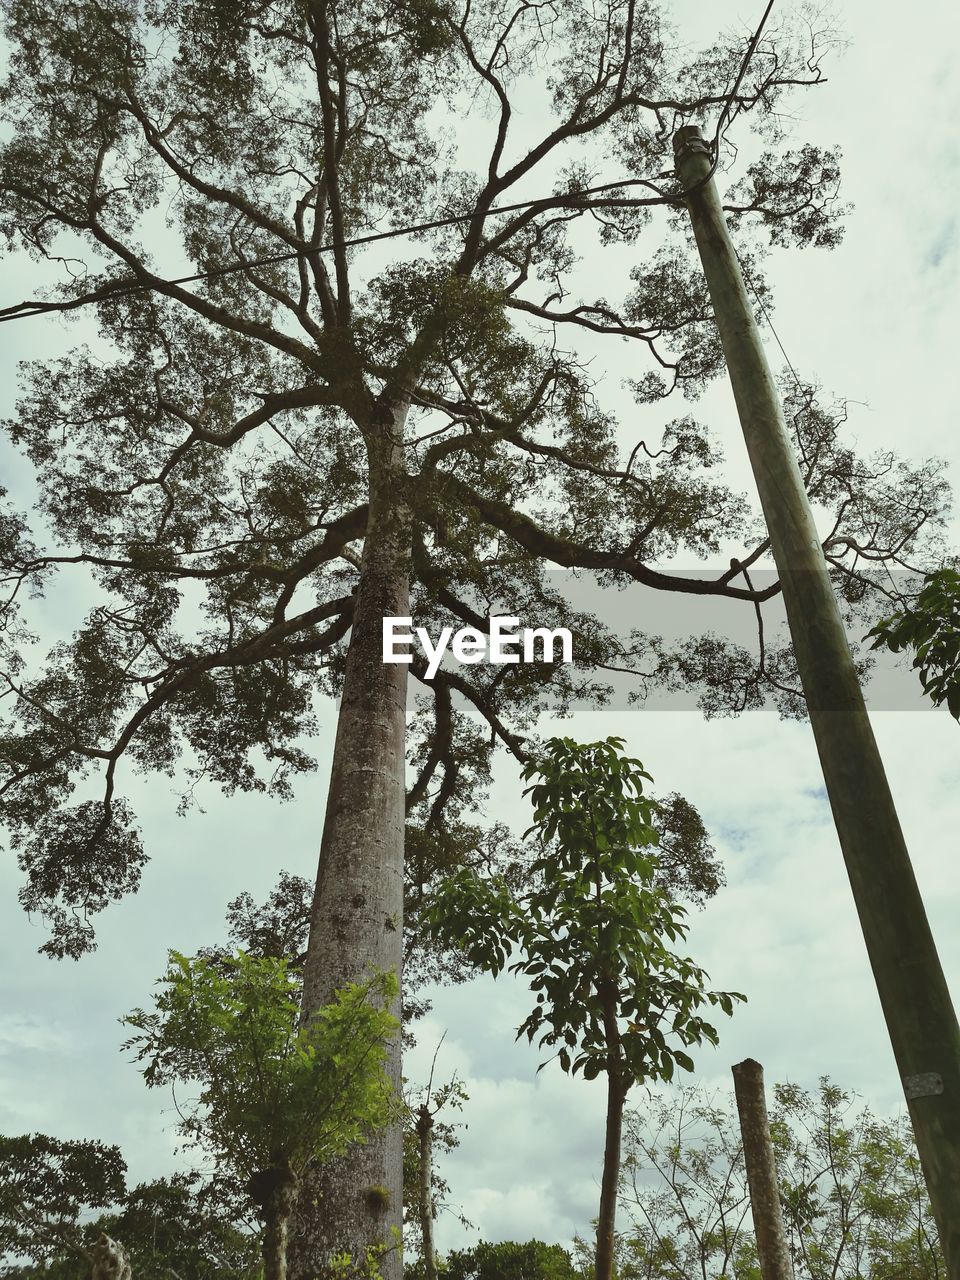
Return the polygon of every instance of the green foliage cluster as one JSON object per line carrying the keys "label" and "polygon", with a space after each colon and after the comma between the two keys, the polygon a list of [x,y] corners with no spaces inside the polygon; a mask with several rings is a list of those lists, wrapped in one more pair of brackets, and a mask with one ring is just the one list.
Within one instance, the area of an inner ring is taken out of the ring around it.
{"label": "green foliage cluster", "polygon": [[237,1220],[231,1198],[218,1194],[222,1185],[215,1181],[203,1185],[197,1177],[180,1174],[136,1187],[128,1195],[121,1211],[97,1221],[93,1226],[122,1242],[130,1259],[134,1280],[169,1280],[171,1270],[192,1280],[259,1280],[261,1261],[258,1235],[242,1219]]}
{"label": "green foliage cluster", "polygon": [[[575,1268],[569,1253],[558,1244],[548,1244],[535,1239],[526,1242],[502,1241],[494,1243],[481,1242],[469,1249],[453,1250],[439,1261],[438,1274],[446,1280],[583,1280],[584,1272]],[[405,1280],[423,1280],[424,1274],[422,1263],[404,1269]]]}
{"label": "green foliage cluster", "polygon": [[918,671],[924,691],[937,707],[946,702],[950,714],[960,721],[960,570],[947,567],[926,575],[923,586],[914,604],[883,620],[868,633],[875,649],[884,646],[896,654],[904,650],[913,650],[912,667]]}
{"label": "green foliage cluster", "polygon": [[123,1021],[138,1032],[123,1047],[135,1049],[149,1087],[191,1080],[201,1085],[195,1108],[181,1117],[180,1130],[189,1143],[198,1144],[248,1182],[282,1163],[298,1174],[310,1161],[328,1159],[388,1121],[397,1103],[382,1069],[388,1040],[400,1026],[388,1007],[399,995],[396,976],[384,973],[345,987],[331,1004],[318,1011],[305,1026],[299,1026],[299,982],[287,959],[266,956],[188,957],[173,951],[152,1012],[136,1009]]}
{"label": "green foliage cluster", "polygon": [[[83,1251],[102,1233],[121,1244],[130,1262],[134,1280],[172,1280],[176,1276],[198,1280],[261,1280],[260,1242],[257,1233],[235,1218],[230,1198],[218,1195],[217,1183],[198,1186],[198,1176],[180,1174],[140,1185],[116,1197],[117,1209],[94,1217],[92,1213],[98,1206],[81,1179],[70,1176],[78,1212],[63,1216],[57,1233],[51,1236],[35,1218],[24,1218],[30,1211],[21,1186],[0,1208],[0,1223],[9,1224],[15,1214],[20,1223],[20,1236],[14,1247],[6,1236],[2,1248],[32,1259],[30,1263],[7,1265],[0,1274],[23,1280],[42,1275],[48,1280],[89,1280],[90,1264]],[[47,1173],[56,1155],[39,1153],[35,1147],[30,1158],[41,1161]],[[71,1144],[46,1139],[55,1148],[66,1148]]]}
{"label": "green foliage cluster", "polygon": [[697,1012],[705,1004],[730,1014],[740,993],[707,991],[704,971],[691,960],[677,955],[670,945],[686,937],[685,912],[656,881],[654,805],[643,793],[643,782],[651,780],[639,761],[623,755],[620,738],[586,745],[554,737],[524,770],[534,808],[534,826],[543,854],[532,864],[532,887],[517,895],[502,878],[483,878],[470,871],[460,871],[439,886],[427,917],[435,938],[460,944],[472,965],[497,976],[515,950],[519,956],[508,969],[527,978],[537,1001],[517,1032],[546,1046],[561,1045],[556,1055],[563,1070],[592,1079],[615,1063],[625,1082],[673,1078],[675,1066],[690,1072],[694,1064],[686,1049],[705,1040],[717,1043],[717,1030]]}
{"label": "green foliage cluster", "polygon": [[[178,1266],[195,1280],[221,1280],[260,1273],[252,1258],[260,1243],[257,1233],[242,1229],[244,1214],[252,1211],[266,1223],[265,1240],[277,1241],[277,1227],[290,1217],[300,1178],[309,1164],[330,1159],[393,1119],[400,1106],[384,1068],[389,1042],[400,1026],[391,1009],[400,994],[396,975],[379,973],[339,991],[334,1000],[301,1025],[299,977],[286,956],[216,953],[189,958],[173,950],[150,1012],[135,1010],[122,1021],[136,1032],[123,1047],[135,1049],[148,1087],[192,1083],[201,1086],[190,1106],[178,1106],[180,1136],[214,1159],[214,1179],[196,1192],[188,1176],[141,1186],[128,1194],[124,1184],[125,1165],[117,1149],[95,1142],[63,1142],[42,1136],[0,1139],[0,1248],[41,1262],[54,1261],[65,1280],[72,1280],[89,1231],[104,1231],[122,1241],[143,1280],[168,1276]],[[243,928],[244,901],[236,902],[236,928]],[[113,1207],[113,1212],[89,1223],[90,1211]],[[283,882],[276,898],[289,888],[296,901],[296,885]]]}
{"label": "green foliage cluster", "polygon": [[0,1254],[23,1255],[42,1263],[76,1247],[79,1240],[78,1225],[82,1211],[109,1208],[125,1199],[125,1163],[118,1148],[98,1141],[61,1140],[41,1134],[12,1137],[0,1136]]}

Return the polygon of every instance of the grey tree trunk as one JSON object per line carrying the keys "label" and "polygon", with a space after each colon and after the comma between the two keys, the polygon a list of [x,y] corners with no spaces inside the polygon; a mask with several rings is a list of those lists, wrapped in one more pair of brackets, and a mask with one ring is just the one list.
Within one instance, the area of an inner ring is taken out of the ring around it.
{"label": "grey tree trunk", "polygon": [[751,1058],[732,1067],[756,1240],[762,1280],[793,1280],[793,1272],[781,1208],[774,1155],[765,1100],[763,1070],[760,1063]]}
{"label": "grey tree trunk", "polygon": [[432,1175],[432,1140],[433,1118],[427,1105],[423,1104],[419,1109],[416,1123],[419,1151],[418,1215],[421,1233],[421,1246],[424,1265],[425,1280],[437,1280],[437,1271],[433,1237],[433,1207],[431,1191]]}
{"label": "grey tree trunk", "polygon": [[[304,973],[303,1016],[307,1018],[329,1001],[339,987],[368,975],[373,968],[401,972],[405,798],[406,665],[382,662],[382,618],[408,614],[410,526],[403,461],[402,436],[407,404],[385,407],[381,421],[367,431],[370,471],[369,516],[339,715]],[[345,1253],[361,1267],[370,1248],[383,1252],[379,1266],[385,1280],[401,1280],[400,1232],[402,1225],[402,1131],[399,1121],[304,1178],[291,1235],[288,1266],[292,1280],[310,1280],[326,1276],[332,1256]],[[391,1046],[387,1068],[398,1096],[400,1092],[400,1037]]]}

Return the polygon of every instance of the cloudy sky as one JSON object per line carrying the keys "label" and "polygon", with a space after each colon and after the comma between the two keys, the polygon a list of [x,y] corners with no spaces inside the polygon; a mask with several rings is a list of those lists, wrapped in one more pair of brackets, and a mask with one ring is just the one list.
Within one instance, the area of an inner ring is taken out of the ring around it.
{"label": "cloudy sky", "polygon": [[[842,16],[850,46],[829,68],[830,83],[797,101],[797,136],[844,148],[844,197],[854,203],[844,244],[832,254],[774,254],[769,266],[778,331],[797,369],[853,403],[849,433],[867,449],[889,447],[918,460],[936,453],[960,463],[956,415],[956,345],[959,323],[957,205],[960,188],[960,74],[954,53],[960,20],[947,0],[916,0],[908,22],[874,0],[847,0]],[[654,776],[657,792],[680,791],[699,808],[725,865],[729,885],[692,922],[688,951],[709,970],[714,987],[740,989],[750,998],[722,1028],[720,1048],[697,1056],[698,1080],[726,1089],[731,1064],[749,1055],[762,1061],[768,1078],[813,1086],[822,1073],[861,1093],[881,1112],[898,1107],[899,1087],[827,804],[809,727],[765,713],[706,723],[695,710],[583,713],[563,728],[586,740],[618,732]],[[220,938],[225,904],[242,889],[265,897],[281,868],[312,877],[321,827],[327,759],[321,743],[318,776],[300,782],[293,805],[205,793],[202,812],[178,821],[170,782],[140,783],[133,796],[152,858],[138,896],[111,908],[98,924],[99,950],[79,963],[54,963],[35,954],[45,935],[40,921],[27,921],[15,901],[20,875],[8,857],[0,867],[0,1132],[39,1131],[75,1138],[95,1136],[122,1146],[134,1180],[158,1176],[174,1167],[170,1099],[144,1089],[137,1071],[118,1053],[121,1014],[146,1000],[170,946],[188,952]],[[530,1001],[524,987],[504,979],[438,992],[405,1073],[423,1079],[441,1034],[438,1075],[459,1072],[470,1094],[462,1145],[443,1168],[455,1198],[483,1237],[568,1241],[596,1212],[603,1115],[603,1087],[566,1079],[554,1064],[536,1076],[537,1053],[512,1039]],[[948,978],[960,996],[960,882],[954,861],[960,817],[959,727],[945,714],[926,710],[918,695],[915,711],[877,711],[874,724]],[[753,28],[763,4],[685,1],[670,6],[693,44],[718,24]],[[718,386],[695,411],[713,424],[726,446],[732,477],[749,482],[728,390]],[[4,327],[5,402],[12,396],[12,361],[51,344],[40,321]],[[502,766],[489,810],[522,828],[528,819],[515,772]],[[466,1238],[450,1217],[438,1229],[442,1248]],[[9,278],[1,302],[18,301],[25,277]],[[612,384],[626,372],[611,364]]]}

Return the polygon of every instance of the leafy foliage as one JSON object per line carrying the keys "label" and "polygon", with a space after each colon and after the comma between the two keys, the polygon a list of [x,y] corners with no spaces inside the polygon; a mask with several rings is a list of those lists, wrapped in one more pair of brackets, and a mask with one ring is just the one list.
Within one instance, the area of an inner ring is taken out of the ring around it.
{"label": "leafy foliage", "polygon": [[717,1030],[697,1012],[704,1004],[731,1014],[739,993],[707,991],[704,971],[688,958],[679,957],[668,945],[686,937],[685,912],[655,883],[657,831],[652,824],[653,804],[642,792],[649,777],[638,760],[622,755],[622,739],[611,738],[589,745],[557,737],[548,741],[542,755],[524,769],[534,808],[534,827],[543,851],[533,865],[535,885],[517,898],[502,878],[483,879],[462,871],[440,886],[427,916],[437,938],[458,940],[472,964],[497,976],[515,950],[520,956],[508,968],[526,978],[538,1001],[517,1031],[542,1045],[560,1045],[556,1055],[563,1070],[591,1079],[614,1067],[629,1083],[673,1077],[675,1066],[690,1072],[694,1065],[686,1049],[705,1040],[717,1043]]}
{"label": "leafy foliage", "polygon": [[[413,1042],[412,1023],[428,1011],[431,1003],[418,994],[427,983],[467,981],[475,972],[458,946],[440,951],[421,927],[420,918],[432,899],[432,883],[460,865],[487,874],[502,874],[517,893],[531,879],[532,846],[514,838],[506,826],[497,822],[485,828],[472,824],[459,824],[440,830],[411,825],[407,832],[404,918],[403,1035],[407,1043]],[[248,893],[239,894],[227,907],[227,946],[202,948],[201,955],[220,959],[238,948],[255,957],[286,958],[292,975],[298,973],[306,952],[313,887],[306,878],[281,871],[274,889],[260,904]],[[697,809],[683,796],[673,793],[653,803],[651,821],[659,834],[656,879],[672,896],[700,903],[713,896],[723,883],[723,871]]]}
{"label": "leafy foliage", "polygon": [[960,572],[954,568],[942,568],[928,575],[913,605],[883,620],[867,634],[874,639],[873,649],[885,646],[895,654],[909,648],[913,652],[912,667],[918,671],[924,691],[937,707],[945,702],[951,715],[960,721]]}
{"label": "leafy foliage", "polygon": [[152,1013],[136,1010],[123,1021],[138,1032],[124,1046],[135,1048],[137,1060],[145,1061],[144,1078],[149,1086],[192,1081],[201,1086],[195,1107],[181,1116],[180,1130],[189,1143],[198,1145],[254,1188],[264,1172],[283,1165],[297,1175],[312,1161],[328,1159],[388,1120],[396,1103],[382,1069],[387,1041],[399,1024],[384,1006],[398,994],[394,976],[382,974],[343,989],[334,1003],[320,1010],[306,1026],[299,1027],[298,984],[285,959],[246,956],[242,951],[224,961],[173,953]]}
{"label": "leafy foliage", "polygon": [[[230,1208],[215,1195],[216,1188],[208,1184],[197,1187],[198,1176],[177,1174],[173,1177],[139,1185],[124,1196],[117,1210],[88,1221],[81,1233],[86,1241],[102,1232],[122,1245],[130,1261],[135,1280],[172,1280],[176,1276],[198,1280],[261,1280],[259,1234],[231,1221]],[[40,1272],[31,1266],[10,1264],[3,1274],[23,1280],[41,1274],[49,1280],[89,1280],[90,1261],[62,1240],[53,1244]]]}
{"label": "leafy foliage", "polygon": [[121,1212],[99,1219],[96,1226],[124,1244],[132,1265],[134,1280],[168,1280],[172,1272],[197,1280],[260,1280],[259,1234],[232,1219],[229,1205],[217,1196],[216,1184],[200,1183],[196,1176],[180,1174],[137,1186],[128,1195]]}
{"label": "leafy foliage", "polygon": [[[581,1280],[583,1272],[575,1270],[569,1254],[560,1245],[544,1243],[538,1239],[524,1242],[502,1241],[495,1243],[481,1242],[469,1249],[451,1251],[439,1264],[439,1274],[449,1280]],[[405,1268],[405,1276],[412,1280],[422,1280],[422,1268]]]}
{"label": "leafy foliage", "polygon": [[69,1250],[83,1258],[81,1220],[90,1210],[109,1207],[124,1200],[126,1166],[118,1148],[98,1141],[61,1140],[41,1134],[0,1138],[0,1254],[26,1256],[41,1264]]}

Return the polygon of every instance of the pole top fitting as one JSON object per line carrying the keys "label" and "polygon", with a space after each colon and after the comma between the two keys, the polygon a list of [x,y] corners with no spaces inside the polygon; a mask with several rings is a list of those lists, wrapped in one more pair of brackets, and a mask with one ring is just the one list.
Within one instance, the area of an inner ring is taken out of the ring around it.
{"label": "pole top fitting", "polygon": [[673,150],[677,158],[684,154],[692,152],[699,152],[710,155],[710,147],[701,134],[699,126],[695,125],[688,125],[678,128],[673,137]]}

